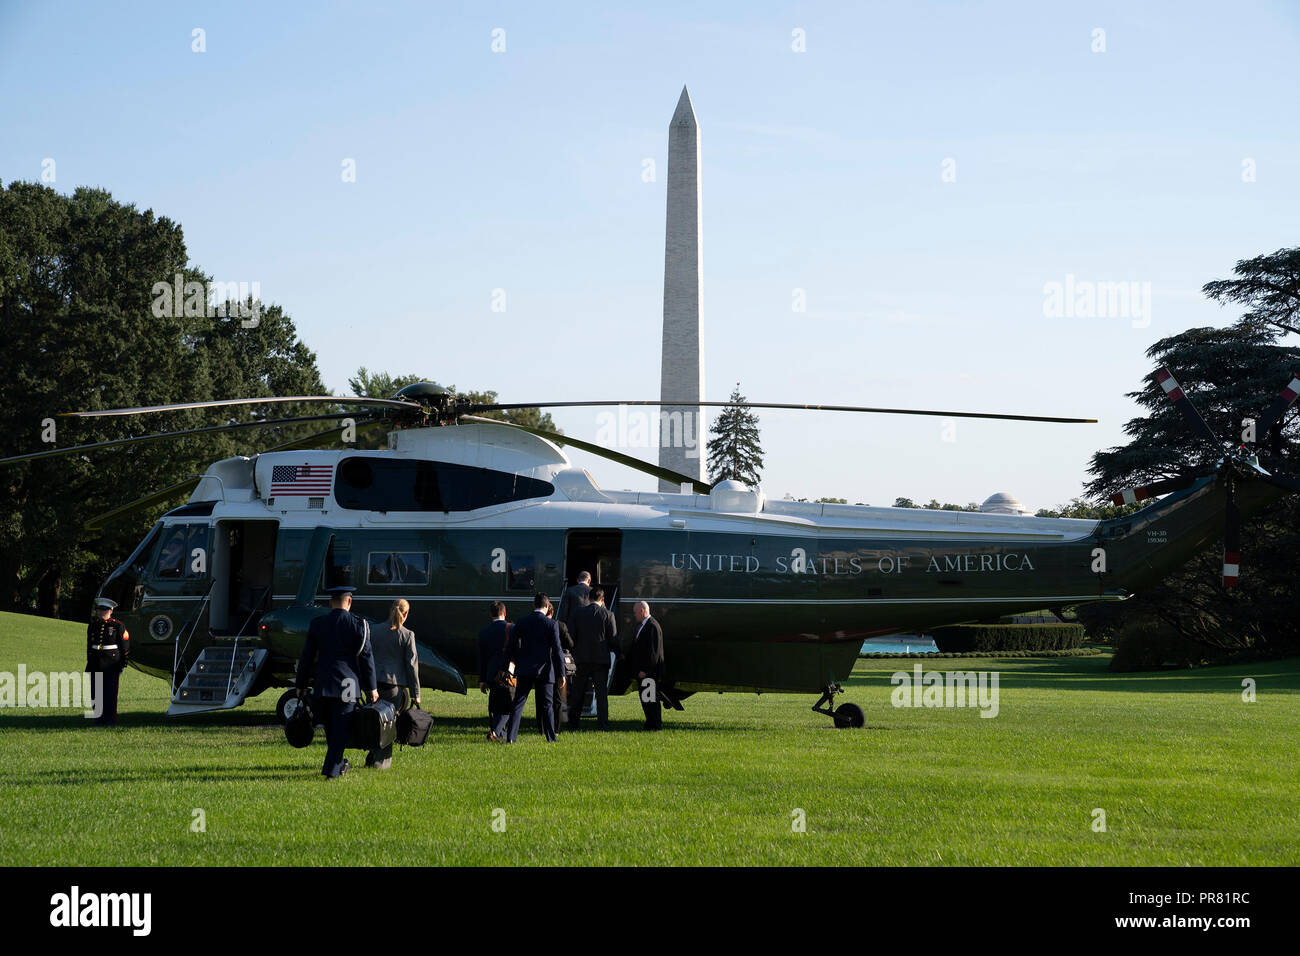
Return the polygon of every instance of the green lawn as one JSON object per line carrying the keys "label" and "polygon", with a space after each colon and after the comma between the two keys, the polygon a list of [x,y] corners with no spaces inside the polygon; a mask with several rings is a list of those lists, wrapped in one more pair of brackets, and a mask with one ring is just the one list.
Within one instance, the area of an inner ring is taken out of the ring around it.
{"label": "green lawn", "polygon": [[[867,728],[841,731],[810,710],[812,695],[696,695],[659,735],[639,733],[640,708],[631,695],[610,702],[617,733],[565,735],[551,747],[532,731],[512,748],[485,743],[484,697],[432,694],[427,702],[438,721],[427,747],[396,752],[392,772],[355,770],[334,784],[319,778],[324,736],[304,752],[288,747],[272,712],[278,692],[269,692],[237,711],[180,720],[166,719],[167,686],[132,670],[123,676],[120,728],[94,729],[75,711],[0,709],[0,864],[487,864],[554,863],[1217,865],[1300,864],[1300,789],[1296,785],[1300,714],[1300,661],[1132,676],[1110,675],[1105,658],[937,660],[939,670],[996,670],[1001,674],[999,715],[986,720],[970,709],[894,709],[889,675],[914,661],[860,661],[844,697],[865,708]],[[84,626],[0,613],[0,671],[80,669]],[[1258,680],[1258,702],[1241,701],[1242,678]],[[1093,808],[1105,809],[1107,832],[1093,832]],[[806,813],[806,833],[792,832],[792,811]],[[206,832],[190,829],[197,807],[206,815]],[[504,833],[491,828],[497,808],[504,811]]]}

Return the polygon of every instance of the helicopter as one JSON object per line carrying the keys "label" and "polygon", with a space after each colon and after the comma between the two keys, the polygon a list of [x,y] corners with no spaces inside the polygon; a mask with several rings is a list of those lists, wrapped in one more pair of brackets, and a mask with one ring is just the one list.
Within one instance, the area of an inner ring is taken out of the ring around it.
{"label": "helicopter", "polygon": [[[205,432],[324,420],[337,423],[323,432],[258,453],[215,461],[204,472],[86,522],[92,530],[189,492],[187,503],[164,513],[101,588],[133,635],[131,665],[172,685],[171,716],[233,708],[271,688],[290,687],[309,624],[326,610],[327,588],[353,586],[353,611],[378,621],[397,596],[410,601],[422,687],[462,694],[477,675],[476,637],[492,601],[503,601],[511,618],[529,612],[535,592],[558,594],[584,570],[605,592],[627,650],[635,602],[645,600],[664,629],[669,698],[679,703],[699,692],[819,693],[812,708],[840,727],[863,727],[864,711],[851,701],[834,704],[866,638],[1045,608],[1125,599],[1180,566],[1221,534],[1224,539],[1223,585],[1234,586],[1240,572],[1239,521],[1300,488],[1300,481],[1261,468],[1252,443],[1232,447],[1215,436],[1168,369],[1154,375],[1194,433],[1218,456],[1213,466],[1115,495],[1116,505],[1163,498],[1127,515],[1102,521],[775,500],[734,479],[710,484],[590,442],[540,428],[483,417],[484,412],[530,408],[681,404],[657,401],[476,404],[430,382],[411,384],[387,399],[327,396],[250,398],[63,413],[72,417],[130,416],[229,406],[316,403],[358,410],[160,433],[3,458],[2,464]],[[676,484],[677,493],[606,490],[564,454],[567,445]],[[852,406],[743,402],[746,407],[1078,423],[1088,419]],[[1258,432],[1268,435],[1300,393],[1295,377],[1259,417]],[[348,446],[366,429],[387,429],[387,447],[370,451]],[[609,675],[611,693],[626,693],[634,684],[620,654]],[[295,692],[288,689],[276,704],[281,719]]]}

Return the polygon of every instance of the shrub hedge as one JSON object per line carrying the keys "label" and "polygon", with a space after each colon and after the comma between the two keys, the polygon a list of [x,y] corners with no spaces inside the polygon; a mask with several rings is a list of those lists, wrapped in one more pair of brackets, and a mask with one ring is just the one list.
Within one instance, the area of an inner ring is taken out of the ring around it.
{"label": "shrub hedge", "polygon": [[1070,650],[1080,648],[1084,638],[1084,626],[1076,623],[1057,623],[1053,624],[976,624],[941,627],[931,633],[940,652],[988,652]]}
{"label": "shrub hedge", "polygon": [[991,656],[1010,658],[1029,658],[1088,657],[1103,654],[1102,649],[1097,647],[1081,647],[1073,649],[1030,651],[974,652],[948,653],[894,653],[884,652],[859,654],[860,659],[892,658],[937,659],[968,658],[985,658]]}

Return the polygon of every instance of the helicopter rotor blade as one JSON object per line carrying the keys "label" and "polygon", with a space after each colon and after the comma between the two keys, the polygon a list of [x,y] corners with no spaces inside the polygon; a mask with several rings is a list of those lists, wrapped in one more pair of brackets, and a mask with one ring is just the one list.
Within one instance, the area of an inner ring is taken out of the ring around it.
{"label": "helicopter rotor blade", "polygon": [[615,451],[602,446],[543,429],[526,426],[506,421],[465,414],[460,416],[460,420],[517,428],[547,439],[557,444],[570,446],[658,478],[679,484],[690,483],[698,494],[708,494],[712,488],[710,484],[691,477]]}
{"label": "helicopter rotor blade", "polygon": [[194,476],[144,496],[112,510],[88,519],[83,525],[83,529],[89,531],[101,530],[108,525],[129,517],[139,511],[180,496],[183,493],[187,495],[193,492],[201,480],[200,476]]}
{"label": "helicopter rotor blade", "polygon": [[[343,425],[324,431],[299,439],[265,449],[261,454],[273,452],[317,448],[327,446],[340,436],[350,426]],[[378,425],[387,425],[389,420],[380,418],[357,421],[351,424],[357,431]]]}
{"label": "helicopter rotor blade", "polygon": [[204,427],[171,432],[166,432],[46,450],[0,459],[0,465],[71,454],[86,451],[182,437],[252,428],[338,419],[350,417],[347,412],[328,415],[266,420]]}
{"label": "helicopter rotor blade", "polygon": [[1300,480],[1295,477],[1273,473],[1269,474],[1262,474],[1257,477],[1264,482],[1287,490],[1294,493],[1300,493]]}
{"label": "helicopter rotor blade", "polygon": [[1210,443],[1216,451],[1222,452],[1223,444],[1210,428],[1196,407],[1185,394],[1177,381],[1167,367],[1162,366],[1155,374],[1155,379],[1182,415],[1194,434]]}
{"label": "helicopter rotor blade", "polygon": [[1256,436],[1261,438],[1268,435],[1273,426],[1278,424],[1287,411],[1300,395],[1300,375],[1293,374],[1292,378],[1270,405],[1266,407],[1260,416],[1256,424]]}
{"label": "helicopter rotor blade", "polygon": [[1111,495],[1111,501],[1116,507],[1135,503],[1187,488],[1206,475],[1213,474],[1215,470],[1210,470],[1158,481],[1151,484],[1127,490]]}
{"label": "helicopter rotor blade", "polygon": [[[784,403],[741,402],[738,407],[773,409],[812,410],[932,416],[943,417],[1061,423],[1097,423],[1096,419],[965,412],[838,405]],[[698,401],[633,400],[629,401],[564,401],[558,402],[473,404],[465,407],[465,411],[471,413],[485,411],[530,409],[535,408],[593,407],[624,405],[635,406],[730,407],[732,402]]]}
{"label": "helicopter rotor blade", "polygon": [[1235,500],[1234,487],[1234,480],[1230,477],[1227,482],[1227,498],[1225,510],[1225,529],[1223,559],[1222,582],[1225,588],[1236,587],[1239,579],[1240,561],[1240,512]]}
{"label": "helicopter rotor blade", "polygon": [[76,417],[87,418],[121,416],[168,411],[261,404],[310,403],[327,403],[343,405],[354,405],[403,410],[420,411],[422,406],[413,402],[352,396],[293,396],[283,397],[271,396],[267,397],[220,400],[141,407],[59,413],[63,417]]}
{"label": "helicopter rotor blade", "polygon": [[[135,500],[117,508],[94,517],[84,523],[83,528],[89,531],[101,530],[105,526],[130,516],[138,511],[179,496],[183,492],[187,494],[192,493],[202,476],[194,476]],[[345,425],[266,449],[266,452],[293,450],[303,448],[312,448],[328,444],[349,426]],[[355,428],[359,430],[386,423],[382,418],[355,422]]]}

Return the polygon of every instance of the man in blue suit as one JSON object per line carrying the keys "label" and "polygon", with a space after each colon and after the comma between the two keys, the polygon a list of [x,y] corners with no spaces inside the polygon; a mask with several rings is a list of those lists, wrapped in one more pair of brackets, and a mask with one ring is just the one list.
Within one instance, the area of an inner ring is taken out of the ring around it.
{"label": "man in blue suit", "polygon": [[350,614],[353,587],[342,586],[329,589],[331,611],[311,622],[297,669],[296,686],[301,698],[310,679],[314,677],[315,713],[326,729],[327,747],[322,773],[327,780],[335,779],[348,770],[351,763],[343,756],[350,739],[352,720],[358,701],[364,692],[372,704],[378,700],[375,666],[367,622],[363,618]]}
{"label": "man in blue suit", "polygon": [[505,619],[506,608],[503,602],[496,601],[491,604],[492,622],[480,631],[478,641],[480,690],[488,695],[489,729],[487,739],[496,742],[505,742],[512,698],[509,690],[496,681],[497,674],[506,668],[505,645],[511,627]]}
{"label": "man in blue suit", "polygon": [[534,600],[534,611],[514,624],[506,645],[506,660],[513,665],[517,683],[515,697],[511,708],[507,739],[511,743],[516,741],[524,706],[530,691],[536,689],[541,714],[543,733],[548,742],[556,742],[556,715],[553,708],[553,695],[557,682],[562,688],[565,674],[558,623],[546,615],[550,602],[546,594],[536,593]]}

